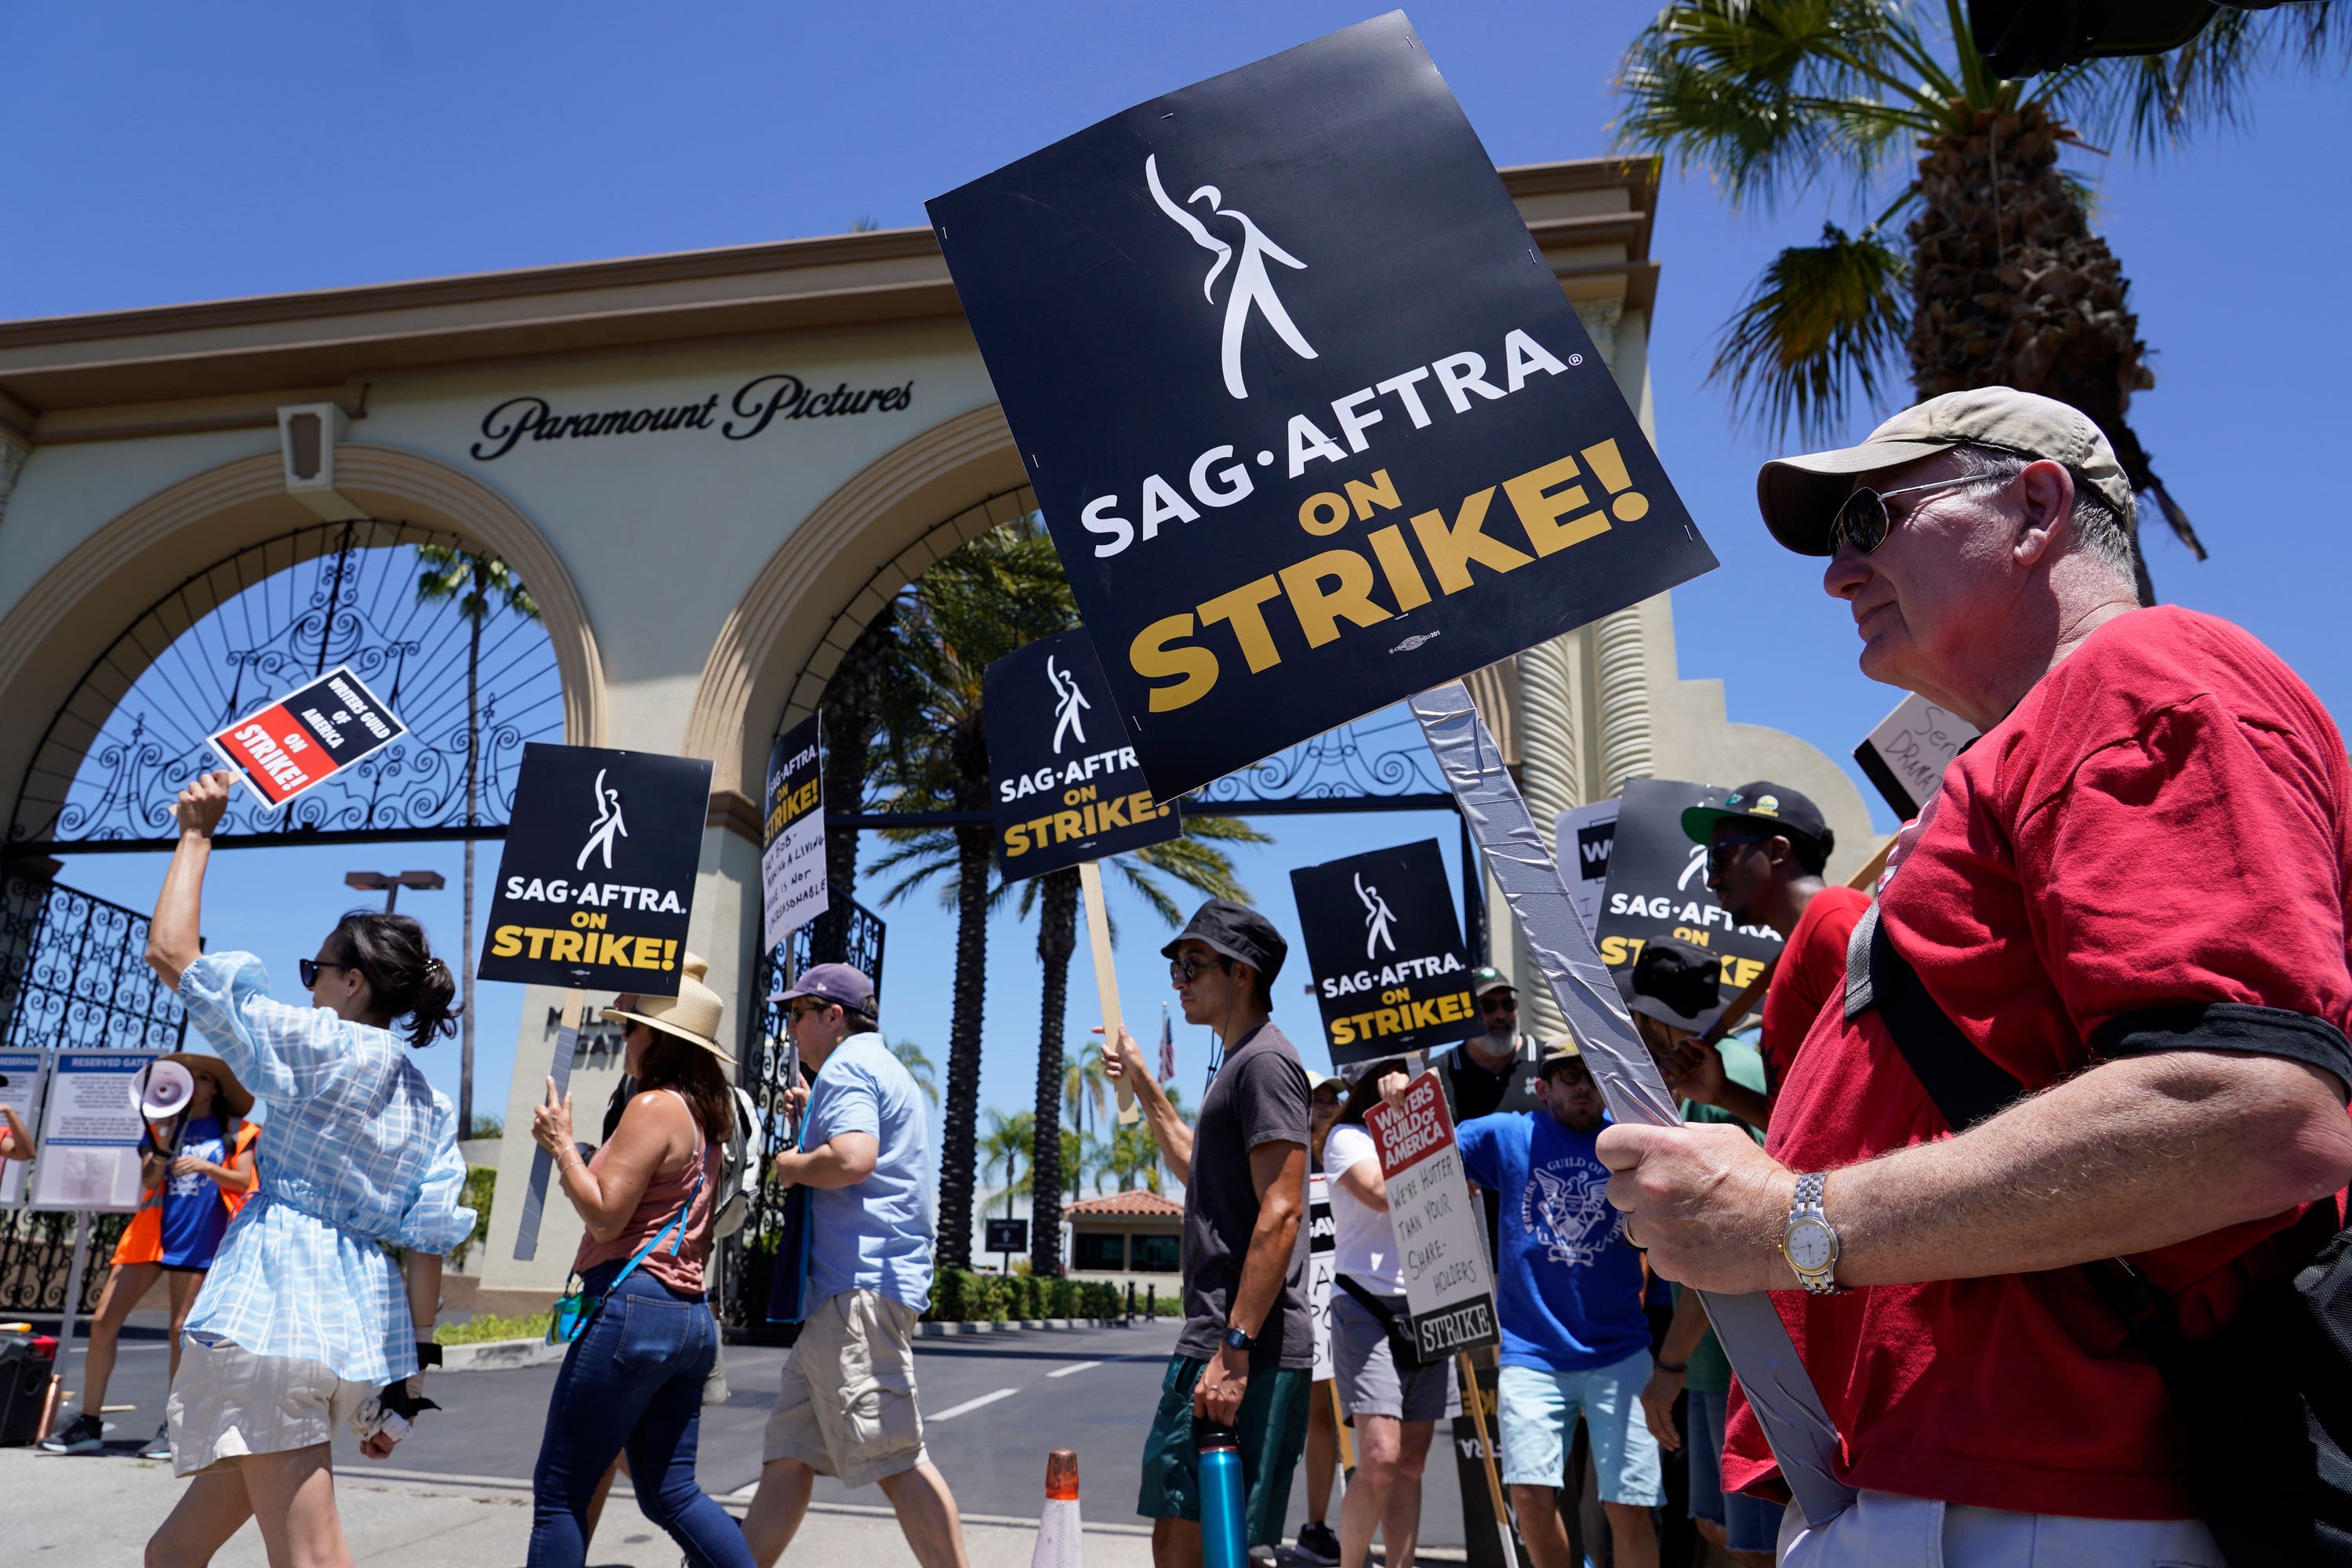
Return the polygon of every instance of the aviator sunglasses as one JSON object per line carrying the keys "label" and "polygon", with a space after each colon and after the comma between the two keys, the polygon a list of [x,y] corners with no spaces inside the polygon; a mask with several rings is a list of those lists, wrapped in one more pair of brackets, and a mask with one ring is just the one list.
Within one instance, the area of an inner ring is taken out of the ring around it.
{"label": "aviator sunglasses", "polygon": [[1884,543],[1895,524],[1885,503],[1887,499],[1955,488],[1980,482],[1994,476],[1972,474],[1882,491],[1865,486],[1855,489],[1846,499],[1834,517],[1829,536],[1831,553],[1834,554],[1841,541],[1852,545],[1858,554],[1871,554]]}

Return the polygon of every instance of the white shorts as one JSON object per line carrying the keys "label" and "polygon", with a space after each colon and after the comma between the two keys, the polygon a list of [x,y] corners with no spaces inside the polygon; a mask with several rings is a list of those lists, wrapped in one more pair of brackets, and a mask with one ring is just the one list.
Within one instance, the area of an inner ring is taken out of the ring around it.
{"label": "white shorts", "polygon": [[166,1409],[175,1477],[185,1477],[244,1456],[290,1451],[332,1441],[339,1429],[356,1431],[355,1421],[361,1405],[376,1392],[370,1385],[343,1380],[324,1363],[303,1358],[258,1356],[226,1340],[209,1343],[191,1333],[184,1337],[181,1370],[173,1384]]}
{"label": "white shorts", "polygon": [[2207,1527],[2200,1521],[2132,1521],[2013,1512],[1863,1489],[1852,1506],[1821,1529],[1809,1529],[1799,1508],[1789,1504],[1780,1535],[1779,1560],[1785,1568],[2223,1568],[2223,1560]]}

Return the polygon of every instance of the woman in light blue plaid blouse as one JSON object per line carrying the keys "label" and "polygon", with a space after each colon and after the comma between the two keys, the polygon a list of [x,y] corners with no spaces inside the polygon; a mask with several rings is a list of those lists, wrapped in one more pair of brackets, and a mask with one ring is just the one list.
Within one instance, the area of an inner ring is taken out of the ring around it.
{"label": "woman in light blue plaid blouse", "polygon": [[[339,1426],[362,1436],[361,1452],[384,1458],[422,1408],[420,1359],[438,1363],[431,1340],[444,1255],[471,1234],[476,1216],[459,1202],[465,1177],[451,1103],[432,1089],[389,1026],[405,1017],[410,1047],[451,1031],[455,983],[413,919],[365,911],[346,915],[301,969],[312,1005],[301,1008],[271,1000],[262,963],[249,952],[200,952],[200,888],[233,776],[222,771],[184,789],[174,811],[182,830],[151,927],[146,959],[185,1005],[190,1024],[267,1106],[268,1134],[260,1143],[261,1189],[232,1223],[186,1329],[186,1352],[167,1407],[175,1473],[196,1478],[151,1544],[149,1561],[203,1563],[250,1517],[257,1518],[274,1561],[349,1562],[332,1496],[330,1446]],[[408,1249],[406,1279],[383,1248],[385,1241]]]}

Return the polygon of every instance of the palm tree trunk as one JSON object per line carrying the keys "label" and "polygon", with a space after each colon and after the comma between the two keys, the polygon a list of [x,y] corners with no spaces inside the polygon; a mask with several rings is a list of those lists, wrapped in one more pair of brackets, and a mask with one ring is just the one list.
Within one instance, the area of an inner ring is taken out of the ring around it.
{"label": "palm tree trunk", "polygon": [[1034,1112],[1035,1127],[1032,1160],[1033,1188],[1031,1229],[1033,1273],[1049,1279],[1061,1273],[1060,1234],[1062,1185],[1060,1111],[1066,1079],[1065,1030],[1070,961],[1074,947],[1080,875],[1075,867],[1046,874],[1041,891],[1038,950],[1043,968],[1043,995]]}
{"label": "palm tree trunk", "polygon": [[[837,815],[863,812],[875,739],[880,728],[878,682],[888,678],[885,665],[894,637],[896,601],[885,605],[854,643],[827,684],[824,703],[824,796]],[[829,903],[812,932],[812,951],[817,962],[840,962],[846,958],[846,938],[858,868],[859,832],[854,828],[828,828],[826,850]]]}
{"label": "palm tree trunk", "polygon": [[[2036,104],[1978,113],[1968,131],[1928,138],[1919,169],[1923,208],[1909,226],[1915,304],[1909,347],[1916,395],[1923,399],[1955,391],[2004,384],[2065,402],[2088,416],[2106,437],[2135,491],[2152,495],[2177,533],[2202,560],[2204,553],[2185,514],[2166,490],[2126,416],[2131,395],[2155,384],[2119,263],[2056,168],[2061,145],[2072,133]],[[2143,603],[2154,599],[2135,523],[2132,532],[2136,571]]]}
{"label": "palm tree trunk", "polygon": [[[486,614],[489,570],[488,560],[477,554],[473,561],[473,592],[469,619],[469,648],[467,673],[467,702],[466,791],[467,836],[463,844],[461,955],[470,956],[476,910],[476,844],[472,834],[478,816],[478,667],[483,621]],[[474,1125],[472,1098],[475,1058],[475,1011],[471,994],[473,965],[461,957],[460,966],[467,977],[460,1016],[461,1061],[457,1121],[459,1139],[471,1138]]]}
{"label": "palm tree trunk", "polygon": [[971,1260],[971,1231],[976,1175],[978,1099],[985,986],[988,887],[993,834],[987,826],[967,826],[955,828],[959,847],[958,928],[943,1134],[938,1246],[939,1267],[969,1269]]}

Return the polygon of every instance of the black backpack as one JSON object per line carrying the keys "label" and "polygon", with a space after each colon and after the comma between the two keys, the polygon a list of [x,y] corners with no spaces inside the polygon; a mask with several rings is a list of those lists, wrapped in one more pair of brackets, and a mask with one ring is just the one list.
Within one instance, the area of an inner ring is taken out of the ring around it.
{"label": "black backpack", "polygon": [[[2254,1289],[2220,1335],[2196,1342],[2180,1334],[2172,1302],[2127,1262],[2113,1258],[2083,1266],[2093,1286],[2129,1326],[2135,1341],[2161,1375],[2188,1434],[2188,1468],[2202,1515],[2231,1568],[2269,1568],[2275,1563],[2352,1568],[2352,1230],[2338,1231],[2332,1205],[2314,1204],[2288,1237],[2309,1260],[2291,1276]],[[1970,1043],[1891,944],[1873,905],[1857,926],[1849,949],[1844,1012],[1849,1020],[1874,1005],[1894,1042],[1956,1133],[1990,1116],[2023,1094],[2023,1086]]]}

